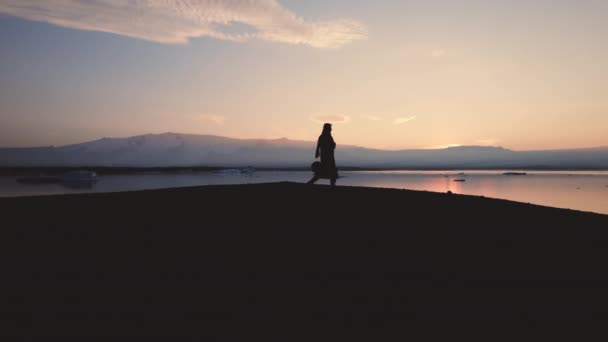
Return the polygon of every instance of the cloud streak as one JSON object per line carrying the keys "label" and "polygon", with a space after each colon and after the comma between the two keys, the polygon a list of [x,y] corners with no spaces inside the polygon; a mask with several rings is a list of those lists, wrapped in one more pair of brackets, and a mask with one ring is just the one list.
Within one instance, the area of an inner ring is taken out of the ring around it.
{"label": "cloud streak", "polygon": [[226,120],[224,116],[208,114],[203,114],[205,115],[200,115],[196,117],[196,119],[204,121],[213,123],[220,126],[224,125]]}
{"label": "cloud streak", "polygon": [[310,118],[313,122],[320,123],[320,124],[327,123],[346,123],[350,122],[350,118],[349,116],[337,114],[338,115],[331,114],[327,115],[323,114],[321,115],[315,115]]}
{"label": "cloud streak", "polygon": [[409,117],[401,117],[397,118],[392,122],[396,125],[400,125],[411,121],[416,119],[416,116],[411,116]]}
{"label": "cloud streak", "polygon": [[[198,37],[208,37],[229,41],[242,42],[256,39],[321,48],[338,48],[354,41],[366,38],[366,27],[355,20],[345,18],[321,21],[308,20],[298,16],[284,7],[276,0],[97,0],[1,0],[0,5],[0,13],[11,15],[34,21],[39,21],[74,29],[106,32],[136,38],[162,43],[173,44],[187,43],[190,39]],[[237,30],[238,26],[245,26],[249,30]]]}

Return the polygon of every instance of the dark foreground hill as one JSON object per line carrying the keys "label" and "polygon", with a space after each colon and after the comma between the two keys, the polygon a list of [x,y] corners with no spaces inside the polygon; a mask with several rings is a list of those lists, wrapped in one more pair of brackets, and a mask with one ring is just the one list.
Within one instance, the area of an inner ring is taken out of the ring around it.
{"label": "dark foreground hill", "polygon": [[291,341],[309,334],[313,340],[344,340],[312,332],[322,328],[341,328],[352,332],[362,328],[377,329],[376,340],[391,327],[406,334],[408,322],[438,329],[448,323],[461,327],[472,321],[476,327],[499,321],[530,322],[541,320],[587,321],[608,319],[608,216],[467,196],[373,188],[312,186],[289,183],[202,187],[121,193],[0,199],[3,216],[1,239],[7,245],[2,250],[2,319],[18,329],[18,334],[89,336],[187,336],[218,337],[230,340],[237,335],[248,339],[273,333]]}

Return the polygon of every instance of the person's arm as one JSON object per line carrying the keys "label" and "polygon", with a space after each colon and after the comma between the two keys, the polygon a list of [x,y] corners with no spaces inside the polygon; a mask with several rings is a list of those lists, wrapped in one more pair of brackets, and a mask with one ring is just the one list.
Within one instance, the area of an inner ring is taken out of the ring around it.
{"label": "person's arm", "polygon": [[318,140],[316,149],[315,154],[315,158],[319,158],[320,154],[320,137]]}

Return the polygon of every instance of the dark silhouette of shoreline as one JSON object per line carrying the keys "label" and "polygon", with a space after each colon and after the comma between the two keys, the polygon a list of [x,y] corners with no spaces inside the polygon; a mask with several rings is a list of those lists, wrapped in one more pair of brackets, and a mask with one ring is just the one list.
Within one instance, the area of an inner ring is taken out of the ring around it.
{"label": "dark silhouette of shoreline", "polygon": [[[196,187],[132,192],[0,199],[4,219],[0,238],[9,247],[3,248],[3,302],[0,313],[25,335],[35,330],[44,336],[154,336],[251,337],[251,331],[300,337],[323,326],[340,327],[376,326],[382,329],[402,329],[405,322],[415,321],[437,328],[449,322],[471,322],[537,320],[600,320],[608,316],[608,274],[605,263],[608,258],[608,216],[479,197],[389,189],[277,183],[271,184]],[[317,208],[331,208],[332,215],[311,215]],[[313,335],[324,341],[328,335]]]}
{"label": "dark silhouette of shoreline", "polygon": [[[237,166],[190,166],[186,167],[182,166],[154,167],[124,167],[90,166],[85,165],[81,166],[52,166],[30,167],[0,167],[0,176],[16,176],[36,174],[61,174],[69,171],[73,171],[85,169],[93,171],[99,174],[130,174],[153,173],[173,173],[196,172],[210,172],[236,168],[243,168],[249,165]],[[602,168],[589,168],[583,167],[562,169],[564,168],[530,167],[486,168],[420,168],[375,168],[344,166],[340,166],[340,171],[449,171],[472,170],[502,171],[507,170],[532,171],[608,171],[608,169]],[[257,171],[303,171],[310,172],[312,168],[308,165],[299,167],[260,167],[254,166]]]}

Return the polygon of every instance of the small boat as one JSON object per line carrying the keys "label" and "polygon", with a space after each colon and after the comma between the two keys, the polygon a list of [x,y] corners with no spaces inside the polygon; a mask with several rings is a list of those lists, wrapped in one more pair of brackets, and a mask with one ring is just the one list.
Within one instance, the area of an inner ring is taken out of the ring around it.
{"label": "small boat", "polygon": [[46,175],[26,176],[18,177],[16,180],[17,182],[25,184],[39,184],[58,183],[62,183],[65,185],[73,185],[77,186],[82,185],[91,185],[97,182],[98,178],[97,174],[93,171],[81,170],[71,171],[65,173],[60,176],[52,175]]}
{"label": "small boat", "polygon": [[248,166],[250,167],[242,168],[238,168],[224,169],[216,171],[214,171],[214,173],[231,174],[251,174],[255,172],[256,171],[254,167]]}
{"label": "small boat", "polygon": [[504,173],[503,174],[503,175],[516,176],[524,176],[528,174],[525,172],[506,172]]}
{"label": "small boat", "polygon": [[240,169],[240,171],[241,173],[250,174],[254,173],[256,171],[254,167],[249,166],[248,167]]}
{"label": "small boat", "polygon": [[72,171],[64,173],[61,177],[61,182],[63,186],[70,188],[91,188],[98,182],[98,177],[96,173],[92,171],[80,170],[76,171]]}
{"label": "small boat", "polygon": [[453,181],[458,182],[466,182],[466,179],[456,179]]}
{"label": "small boat", "polygon": [[94,183],[99,179],[96,173],[92,171],[82,170],[78,170],[76,171],[72,171],[64,173],[61,177],[61,182],[90,182]]}

